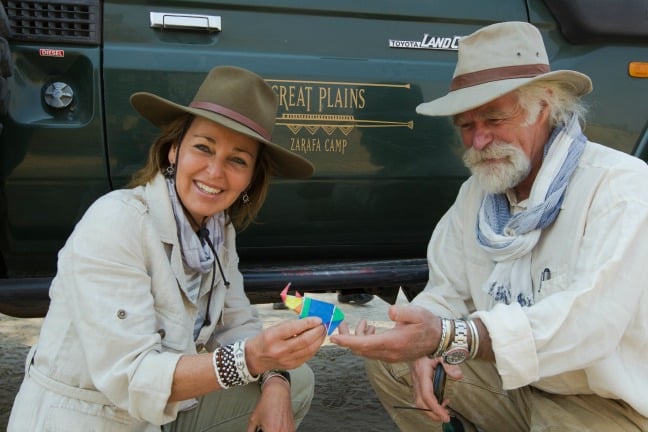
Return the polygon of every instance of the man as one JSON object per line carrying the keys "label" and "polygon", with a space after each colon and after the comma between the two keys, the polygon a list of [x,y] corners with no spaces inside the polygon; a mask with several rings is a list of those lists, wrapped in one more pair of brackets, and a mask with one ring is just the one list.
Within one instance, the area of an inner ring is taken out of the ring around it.
{"label": "man", "polygon": [[[643,161],[587,140],[578,125],[585,110],[579,98],[591,91],[591,79],[575,71],[551,71],[541,35],[533,25],[511,21],[488,26],[462,39],[450,93],[418,107],[419,114],[451,117],[466,147],[464,159],[472,174],[461,189],[456,200],[435,229],[428,247],[429,283],[409,306],[391,306],[389,316],[396,324],[393,329],[378,334],[362,320],[352,336],[344,325],[332,341],[368,358],[367,367],[372,385],[399,428],[406,431],[439,430],[452,412],[482,431],[633,431],[648,430],[648,291],[648,168]],[[449,376],[442,405],[437,402],[432,390],[432,376],[436,367],[443,367]]]}

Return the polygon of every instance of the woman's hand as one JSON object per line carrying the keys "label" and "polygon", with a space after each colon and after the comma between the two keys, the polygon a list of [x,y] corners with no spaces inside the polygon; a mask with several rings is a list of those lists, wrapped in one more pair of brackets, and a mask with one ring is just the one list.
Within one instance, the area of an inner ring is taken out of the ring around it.
{"label": "woman's hand", "polygon": [[280,377],[270,377],[263,386],[263,391],[260,399],[252,414],[248,427],[247,432],[255,432],[261,430],[264,432],[291,432],[295,431],[294,419],[291,401],[290,384]]}
{"label": "woman's hand", "polygon": [[246,342],[246,363],[251,374],[256,375],[271,369],[278,369],[285,370],[297,368],[315,355],[326,338],[326,329],[322,324],[321,318],[310,317],[302,319],[283,322],[267,329]]}

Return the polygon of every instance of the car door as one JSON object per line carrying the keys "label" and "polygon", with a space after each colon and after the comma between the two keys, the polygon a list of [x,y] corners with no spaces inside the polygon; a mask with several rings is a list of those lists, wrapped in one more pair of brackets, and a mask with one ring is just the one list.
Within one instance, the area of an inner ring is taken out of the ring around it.
{"label": "car door", "polygon": [[103,133],[103,107],[101,91],[101,4],[98,0],[70,1],[39,1],[21,2],[2,0],[2,6],[8,22],[4,25],[12,69],[6,79],[7,88],[2,99],[0,146],[0,260],[0,277],[19,277],[52,276],[56,267],[56,255],[78,219],[93,200],[110,189]]}
{"label": "car door", "polygon": [[177,0],[173,1],[105,1],[104,6],[104,90],[107,142],[112,183],[120,187],[142,163],[156,130],[136,114],[127,100],[134,91],[149,91],[182,104],[189,103],[206,72],[216,65],[244,66],[264,77],[281,98],[273,140],[314,162],[316,175],[305,181],[275,179],[258,222],[239,236],[239,250],[248,262],[373,259],[425,255],[425,245],[436,222],[450,205],[467,173],[461,161],[461,149],[449,120],[426,118],[415,113],[417,104],[446,93],[455,65],[457,38],[493,21],[528,20],[523,0],[459,0],[450,2],[388,1],[241,0],[234,2]]}

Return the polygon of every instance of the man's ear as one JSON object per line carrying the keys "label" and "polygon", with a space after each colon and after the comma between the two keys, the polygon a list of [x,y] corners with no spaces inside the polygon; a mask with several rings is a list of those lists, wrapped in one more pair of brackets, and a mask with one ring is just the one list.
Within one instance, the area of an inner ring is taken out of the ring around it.
{"label": "man's ear", "polygon": [[537,121],[541,123],[543,123],[547,122],[549,117],[551,113],[551,111],[549,107],[549,103],[545,100],[541,100],[540,103],[541,107],[539,112]]}

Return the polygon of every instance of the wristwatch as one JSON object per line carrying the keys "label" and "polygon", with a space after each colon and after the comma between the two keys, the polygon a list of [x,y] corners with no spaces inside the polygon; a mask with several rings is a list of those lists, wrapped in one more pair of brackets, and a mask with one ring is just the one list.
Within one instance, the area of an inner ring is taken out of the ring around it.
{"label": "wristwatch", "polygon": [[468,342],[467,337],[467,323],[463,320],[454,320],[454,338],[447,350],[442,355],[444,362],[448,364],[454,365],[463,363],[469,356]]}

